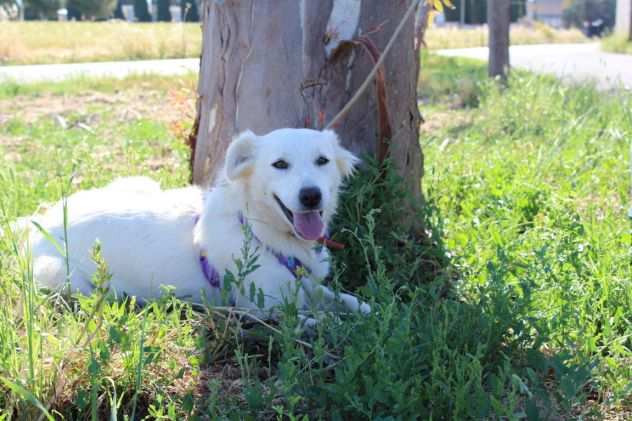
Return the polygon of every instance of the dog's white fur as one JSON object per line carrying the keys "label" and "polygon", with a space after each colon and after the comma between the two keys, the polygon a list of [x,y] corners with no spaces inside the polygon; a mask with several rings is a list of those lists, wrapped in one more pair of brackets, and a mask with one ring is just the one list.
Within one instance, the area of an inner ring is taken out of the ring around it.
{"label": "dog's white fur", "polygon": [[[303,187],[316,187],[322,192],[322,219],[326,227],[336,209],[339,189],[343,178],[352,172],[356,158],[341,146],[334,132],[303,129],[279,129],[261,137],[246,131],[232,142],[227,152],[223,175],[217,185],[208,191],[193,187],[163,191],[156,182],[144,177],[121,178],[102,188],[78,192],[68,198],[68,235],[71,288],[87,294],[92,291],[91,277],[96,269],[90,252],[98,238],[101,244],[102,255],[112,275],[110,289],[116,293],[136,296],[144,300],[156,298],[162,294],[161,285],[174,285],[176,295],[197,302],[208,300],[219,303],[219,290],[212,287],[204,276],[199,261],[201,251],[207,252],[209,262],[223,276],[227,270],[237,273],[235,260],[240,257],[245,235],[237,215],[241,212],[262,244],[285,255],[299,258],[312,272],[298,283],[287,268],[280,264],[272,253],[264,247],[259,248],[258,269],[245,279],[264,292],[266,310],[287,300],[295,300],[298,308],[307,309],[314,305],[326,309],[342,307],[355,311],[368,312],[370,307],[349,294],[337,294],[318,283],[330,272],[327,248],[319,250],[315,241],[304,240],[283,212],[274,195],[293,212],[301,212],[299,192]],[[29,242],[34,261],[34,277],[41,285],[53,289],[61,288],[66,279],[65,261],[54,244],[37,229],[30,228]],[[59,244],[64,244],[63,207],[61,201],[41,215],[33,217]],[[234,291],[235,305],[255,309],[257,305],[250,300],[250,285],[246,284],[245,296]],[[281,159],[289,164],[288,169],[278,169],[271,165]],[[321,156],[330,161],[325,164],[316,164]]]}

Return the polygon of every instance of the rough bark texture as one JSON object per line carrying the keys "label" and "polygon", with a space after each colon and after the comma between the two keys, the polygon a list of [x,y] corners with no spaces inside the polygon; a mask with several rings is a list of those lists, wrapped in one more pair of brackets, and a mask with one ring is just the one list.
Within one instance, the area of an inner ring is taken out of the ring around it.
{"label": "rough bark texture", "polygon": [[[344,42],[366,34],[378,49],[382,50],[410,5],[410,0],[377,1],[373,0],[207,0],[203,7],[203,47],[199,86],[198,114],[199,126],[194,144],[193,180],[197,185],[212,182],[222,164],[227,146],[236,133],[249,128],[259,135],[281,127],[323,128],[354,94],[374,65],[365,48],[354,47]],[[392,132],[390,155],[415,196],[420,197],[420,182],[423,166],[418,137],[419,116],[416,94],[419,56],[414,46],[414,14],[410,19],[385,61],[386,94]],[[372,86],[335,128],[345,146],[357,154],[376,154],[378,126],[375,85]]]}
{"label": "rough bark texture", "polygon": [[505,81],[509,67],[509,42],[510,12],[511,0],[487,0],[489,39],[489,59],[488,70],[490,78],[499,76]]}
{"label": "rough bark texture", "polygon": [[629,32],[628,36],[628,40],[632,42],[632,5],[630,5],[629,8],[629,15],[628,32]]}
{"label": "rough bark texture", "polygon": [[425,39],[425,35],[427,30],[430,23],[429,18],[431,13],[434,9],[432,5],[424,0],[421,5],[418,12],[416,21],[415,32],[415,48],[418,49],[422,46],[426,47]]}

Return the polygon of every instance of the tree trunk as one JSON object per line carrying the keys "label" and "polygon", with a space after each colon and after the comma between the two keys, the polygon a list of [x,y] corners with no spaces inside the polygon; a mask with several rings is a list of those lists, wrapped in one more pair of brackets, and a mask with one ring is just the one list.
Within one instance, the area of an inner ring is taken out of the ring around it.
{"label": "tree trunk", "polygon": [[628,39],[631,43],[632,41],[632,4],[630,4],[629,7],[629,13],[628,32]]}
{"label": "tree trunk", "polygon": [[158,0],[157,5],[157,21],[167,22],[171,22],[172,20],[171,14],[170,11],[170,1],[168,0]]}
{"label": "tree trunk", "polygon": [[151,22],[151,17],[146,0],[134,0],[134,14],[138,22]]}
{"label": "tree trunk", "polygon": [[199,22],[200,18],[199,17],[199,13],[197,4],[196,0],[181,0],[182,22]]}
{"label": "tree trunk", "polygon": [[114,16],[115,19],[126,20],[126,19],[122,11],[122,8],[123,0],[117,0],[116,9],[115,7]]}
{"label": "tree trunk", "polygon": [[510,19],[510,0],[487,0],[489,40],[489,53],[488,72],[490,77],[499,77],[504,81],[506,79],[509,68],[509,41]]}
{"label": "tree trunk", "polygon": [[[198,92],[197,119],[191,140],[193,148],[192,163],[194,184],[213,183],[223,162],[226,148],[235,134],[246,129],[262,134],[281,127],[309,127],[319,129],[325,127],[350,99],[365,79],[374,64],[369,53],[372,44],[382,51],[413,0],[376,1],[372,0],[209,0],[203,3],[203,47]],[[414,14],[411,14],[384,63],[386,101],[392,134],[390,138],[390,155],[399,172],[407,180],[409,191],[419,199],[423,162],[418,138],[420,118],[417,105],[416,88],[420,57],[414,46]],[[357,154],[377,155],[379,128],[375,84],[372,84],[334,128],[347,148]],[[362,48],[347,42],[365,34],[371,41]]]}
{"label": "tree trunk", "polygon": [[434,8],[431,3],[424,1],[420,6],[415,25],[415,48],[418,49],[422,46],[427,47],[425,40],[425,35],[427,30],[430,23],[430,15]]}

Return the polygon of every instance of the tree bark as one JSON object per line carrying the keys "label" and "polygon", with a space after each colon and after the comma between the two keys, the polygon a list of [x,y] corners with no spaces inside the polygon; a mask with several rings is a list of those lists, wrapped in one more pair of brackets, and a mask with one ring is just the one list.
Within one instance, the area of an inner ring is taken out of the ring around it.
{"label": "tree bark", "polygon": [[420,6],[419,14],[418,12],[415,27],[415,48],[418,49],[422,46],[426,47],[425,39],[425,35],[427,30],[430,23],[429,18],[430,13],[434,10],[432,4],[425,1],[424,0]]}
{"label": "tree bark", "polygon": [[632,3],[629,7],[629,13],[628,32],[628,39],[631,43],[632,41]]}
{"label": "tree bark", "polygon": [[488,72],[490,77],[499,77],[505,82],[509,68],[509,42],[510,20],[510,0],[487,0],[489,41],[489,53]]}
{"label": "tree bark", "polygon": [[133,5],[134,7],[134,14],[138,22],[151,22],[151,15],[150,15],[146,0],[135,0]]}
{"label": "tree bark", "polygon": [[171,22],[172,20],[171,14],[170,11],[170,1],[168,0],[158,0],[157,5],[157,21],[166,22]]}
{"label": "tree bark", "polygon": [[[202,185],[213,182],[223,162],[226,148],[235,134],[246,129],[262,134],[281,127],[307,127],[319,129],[325,127],[351,98],[373,67],[373,61],[366,49],[348,42],[364,34],[378,50],[382,51],[413,0],[375,1],[371,0],[207,0],[203,6],[203,46],[198,92],[196,128],[191,139],[194,152],[192,158],[193,182]],[[423,164],[423,157],[418,139],[420,118],[417,105],[416,88],[420,57],[414,46],[415,25],[413,13],[384,62],[386,101],[392,134],[390,141],[390,155],[400,174],[405,177],[410,193],[421,199],[420,186]],[[373,84],[334,128],[347,148],[357,154],[377,155],[379,127],[376,92]]]}

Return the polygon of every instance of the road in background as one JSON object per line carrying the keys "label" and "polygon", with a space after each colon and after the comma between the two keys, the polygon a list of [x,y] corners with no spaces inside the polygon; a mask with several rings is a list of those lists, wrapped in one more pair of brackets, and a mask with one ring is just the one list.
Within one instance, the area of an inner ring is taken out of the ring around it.
{"label": "road in background", "polygon": [[[632,55],[603,53],[596,42],[583,44],[552,44],[511,46],[510,51],[510,60],[511,66],[536,72],[552,74],[566,80],[579,81],[594,81],[601,89],[614,89],[622,87],[632,90]],[[175,59],[65,64],[9,66],[0,66],[0,82],[31,83],[35,82],[56,81],[79,77],[111,77],[122,78],[129,75],[147,73],[165,75],[178,75],[199,71],[199,59]],[[438,50],[436,53],[443,56],[462,57],[484,60],[488,59],[488,49],[484,47],[474,48]]]}
{"label": "road in background", "polygon": [[[600,89],[608,89],[624,88],[632,90],[632,55],[606,53],[601,51],[598,43],[585,43],[581,44],[559,44],[519,45],[510,47],[510,66],[525,69],[539,73],[553,74],[564,80],[579,81],[594,81]],[[462,57],[484,60],[488,60],[488,49],[485,47],[475,48],[439,50],[436,52],[441,56]]]}
{"label": "road in background", "polygon": [[199,59],[193,58],[191,59],[170,59],[112,62],[99,62],[64,64],[5,66],[0,66],[0,82],[30,83],[41,82],[52,82],[81,77],[108,77],[123,78],[130,75],[139,74],[180,75],[199,71]]}

